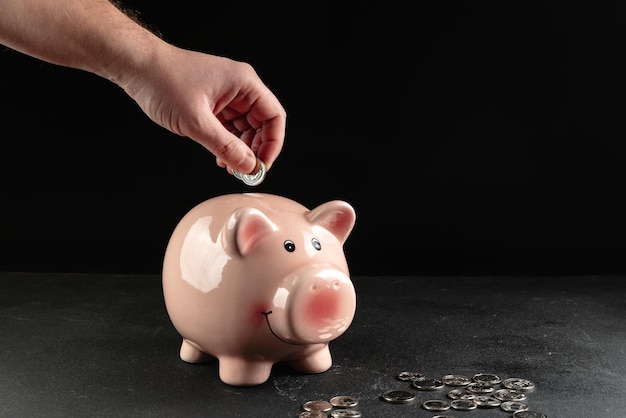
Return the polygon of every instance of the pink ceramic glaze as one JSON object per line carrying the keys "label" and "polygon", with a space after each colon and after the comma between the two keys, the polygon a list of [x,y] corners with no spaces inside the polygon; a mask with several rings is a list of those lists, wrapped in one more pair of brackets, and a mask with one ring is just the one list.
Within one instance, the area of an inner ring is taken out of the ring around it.
{"label": "pink ceramic glaze", "polygon": [[343,246],[354,226],[356,216],[353,207],[344,201],[330,201],[310,210],[295,201],[272,194],[246,193],[219,196],[202,202],[185,215],[174,230],[165,253],[163,269],[163,288],[166,307],[173,324],[183,339],[179,355],[183,361],[195,363],[218,358],[220,379],[227,384],[240,386],[261,384],[269,378],[273,364],[285,361],[298,372],[319,373],[327,370],[333,365],[328,343],[343,334],[352,322],[356,308],[356,294],[350,278]]}

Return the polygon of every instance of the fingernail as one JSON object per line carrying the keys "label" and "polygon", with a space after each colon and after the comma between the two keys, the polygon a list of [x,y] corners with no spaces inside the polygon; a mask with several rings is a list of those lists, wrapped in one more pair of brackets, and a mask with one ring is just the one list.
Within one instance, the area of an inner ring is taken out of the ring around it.
{"label": "fingernail", "polygon": [[242,165],[248,165],[243,163],[248,163],[253,160],[255,165],[253,167],[249,172],[250,174],[255,173],[259,170],[258,169],[259,164],[255,154],[251,151],[247,153],[245,157],[241,162]]}

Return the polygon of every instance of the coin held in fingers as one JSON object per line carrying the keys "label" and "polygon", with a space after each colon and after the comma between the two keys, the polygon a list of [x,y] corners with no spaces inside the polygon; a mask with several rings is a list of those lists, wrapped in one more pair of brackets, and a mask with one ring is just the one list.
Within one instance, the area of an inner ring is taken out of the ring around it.
{"label": "coin held in fingers", "polygon": [[256,186],[260,184],[264,179],[266,175],[267,171],[266,167],[264,162],[257,158],[257,164],[252,174],[243,174],[233,170],[233,176],[240,180],[245,184],[249,186]]}

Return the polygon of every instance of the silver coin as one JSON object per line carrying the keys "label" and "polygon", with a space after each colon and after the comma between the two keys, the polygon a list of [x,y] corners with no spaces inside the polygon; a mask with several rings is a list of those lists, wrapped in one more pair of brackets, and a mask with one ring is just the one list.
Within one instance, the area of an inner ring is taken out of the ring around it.
{"label": "silver coin", "polygon": [[453,389],[448,392],[447,396],[452,399],[462,399],[471,400],[477,397],[477,394],[471,392],[466,389]]}
{"label": "silver coin", "polygon": [[299,414],[299,418],[327,418],[327,414],[324,412],[315,410],[313,411],[306,411],[302,412]]}
{"label": "silver coin", "polygon": [[441,379],[444,383],[445,384],[449,386],[466,386],[472,382],[471,378],[467,376],[454,374],[448,374],[450,375],[446,375]]}
{"label": "silver coin", "polygon": [[474,382],[467,385],[467,390],[468,390],[474,393],[480,394],[484,394],[493,392],[496,388],[491,384],[478,381],[480,382]]}
{"label": "silver coin", "polygon": [[398,379],[402,381],[412,381],[425,376],[421,373],[408,371],[401,371],[397,376]]}
{"label": "silver coin", "polygon": [[478,373],[473,376],[473,381],[478,382],[487,383],[493,385],[499,384],[502,380],[501,377],[495,374],[485,373]]}
{"label": "silver coin", "polygon": [[500,406],[500,408],[506,412],[513,412],[526,410],[528,409],[528,405],[522,402],[516,401],[504,401]]}
{"label": "silver coin", "polygon": [[303,404],[303,409],[306,411],[320,411],[325,412],[330,411],[333,407],[333,405],[329,402],[325,400],[311,400]]}
{"label": "silver coin", "polygon": [[436,390],[440,389],[444,387],[444,383],[440,379],[423,377],[412,382],[412,386],[416,389],[421,390]]}
{"label": "silver coin", "polygon": [[480,395],[473,399],[476,404],[480,407],[484,407],[493,408],[498,407],[501,405],[502,401],[492,396]]}
{"label": "silver coin", "polygon": [[353,409],[348,408],[346,409],[339,409],[331,411],[331,417],[336,418],[347,417],[354,418],[358,418],[362,417],[362,415],[360,411]]}
{"label": "silver coin", "polygon": [[408,391],[400,390],[392,390],[386,392],[381,395],[381,398],[385,401],[389,403],[409,403],[415,400],[415,394]]}
{"label": "silver coin", "polygon": [[259,167],[256,173],[250,174],[242,174],[238,172],[233,170],[233,176],[240,180],[245,184],[249,186],[256,186],[260,184],[264,179],[267,172],[266,167],[263,161],[257,160],[259,163]]}
{"label": "silver coin", "polygon": [[503,381],[502,384],[505,388],[512,389],[524,392],[532,392],[535,388],[535,383],[527,379],[519,378],[508,378]]}
{"label": "silver coin", "polygon": [[343,408],[352,408],[358,405],[358,399],[354,397],[345,395],[341,395],[339,396],[335,396],[330,399],[330,402],[332,406]]}
{"label": "silver coin", "polygon": [[502,401],[521,401],[527,399],[527,394],[513,389],[508,389],[500,389],[494,392],[494,397]]}
{"label": "silver coin", "polygon": [[450,406],[454,409],[459,410],[471,410],[476,409],[477,405],[476,404],[473,400],[459,399],[457,399],[450,402]]}
{"label": "silver coin", "polygon": [[443,411],[447,410],[452,406],[447,401],[437,400],[428,400],[422,403],[423,408],[428,410],[435,411]]}
{"label": "silver coin", "polygon": [[521,410],[513,413],[513,417],[518,418],[547,418],[547,415],[543,413],[530,410]]}

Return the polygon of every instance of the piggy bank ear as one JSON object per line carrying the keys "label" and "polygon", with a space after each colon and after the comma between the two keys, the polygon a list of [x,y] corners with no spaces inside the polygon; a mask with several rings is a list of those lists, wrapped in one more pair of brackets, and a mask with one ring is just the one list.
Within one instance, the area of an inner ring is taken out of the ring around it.
{"label": "piggy bank ear", "polygon": [[278,228],[264,213],[259,210],[254,208],[247,207],[238,209],[232,214],[228,222],[226,236],[229,245],[232,245],[240,255],[245,256],[258,241],[259,239],[267,234],[277,230]]}
{"label": "piggy bank ear", "polygon": [[352,206],[346,202],[338,200],[334,200],[323,204],[311,210],[307,215],[309,221],[322,227],[333,233],[342,244],[344,243],[352,230],[354,226],[356,218],[356,214]]}

